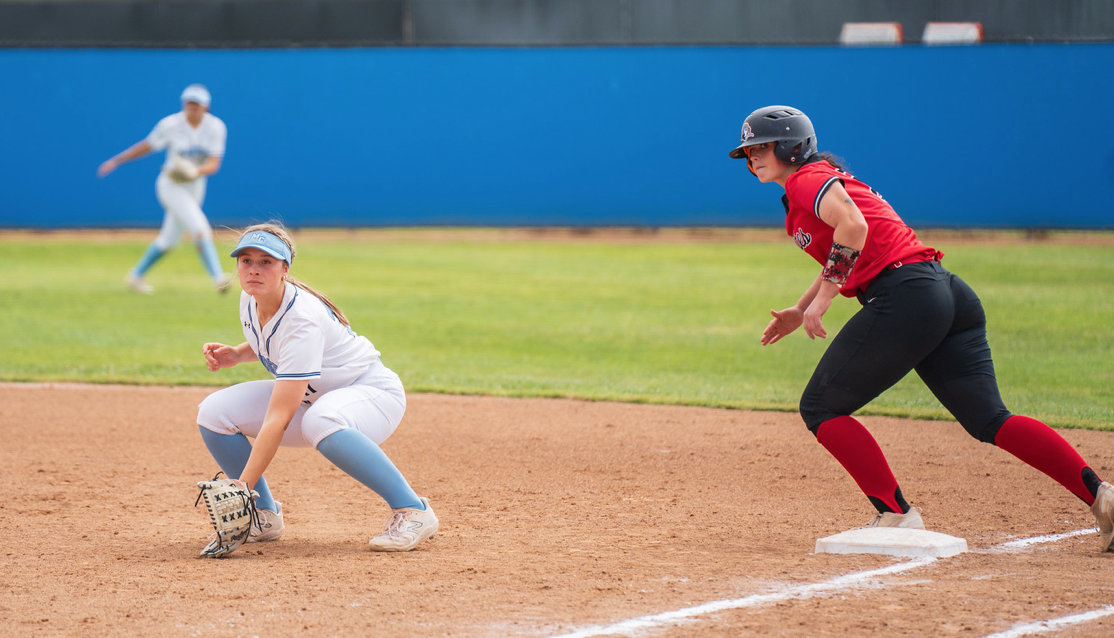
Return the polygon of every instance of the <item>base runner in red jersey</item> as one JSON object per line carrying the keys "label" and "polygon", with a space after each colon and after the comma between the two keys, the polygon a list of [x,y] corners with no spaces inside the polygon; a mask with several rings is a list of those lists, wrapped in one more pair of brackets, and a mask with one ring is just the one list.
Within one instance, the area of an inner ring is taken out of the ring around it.
{"label": "base runner in red jersey", "polygon": [[1054,430],[1036,419],[1010,413],[1000,396],[986,333],[986,318],[980,300],[970,286],[942,266],[943,253],[923,244],[879,193],[849,173],[831,153],[819,153],[814,125],[801,110],[781,105],[758,109],[744,120],[740,144],[729,156],[746,160],[748,169],[763,183],[776,183],[784,189],[787,234],[820,265],[819,273],[795,305],[772,313],[760,343],[770,346],[803,326],[808,338],[827,338],[822,318],[837,296],[855,297],[862,306],[833,339],[801,396],[800,412],[807,427],[849,473],[877,510],[874,526],[923,528],[922,516],[906,500],[876,440],[852,415],[914,370],[942,404],[976,440],[998,446],[1054,479],[1089,506],[1096,518],[1102,551],[1114,551],[1114,486],[1101,480],[1075,449]]}

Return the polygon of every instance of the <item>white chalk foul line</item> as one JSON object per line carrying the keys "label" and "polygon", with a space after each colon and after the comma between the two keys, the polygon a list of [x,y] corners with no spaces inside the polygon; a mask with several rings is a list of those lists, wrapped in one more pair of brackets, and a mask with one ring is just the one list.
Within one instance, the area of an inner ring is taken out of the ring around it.
{"label": "white chalk foul line", "polygon": [[1089,528],[1066,533],[1015,540],[1001,544],[1000,547],[1015,548],[1026,547],[1032,545],[1050,542],[1054,542],[1068,538],[1081,535],[1095,533],[1096,528]]}
{"label": "white chalk foul line", "polygon": [[[724,610],[756,606],[796,598],[806,598],[813,595],[839,591],[876,577],[907,571],[931,564],[935,558],[922,558],[875,570],[850,574],[819,583],[799,586],[768,594],[757,594],[738,599],[715,601],[692,607],[640,617],[612,624],[587,628],[569,633],[551,636],[551,638],[584,638],[603,635],[628,635],[638,630],[651,629],[662,625]],[[1020,539],[1002,544],[998,547],[1015,548],[1056,541],[1084,534],[1095,533],[1094,527],[1067,533]],[[1099,611],[1026,626],[1031,627],[1042,627],[1051,622],[1060,622],[1067,619],[1084,618],[1072,622],[1082,622],[1114,613],[1114,606]],[[984,638],[1001,638],[1026,635],[1008,633],[996,634]]]}
{"label": "white chalk foul line", "polygon": [[582,638],[605,635],[626,635],[641,630],[656,628],[666,624],[721,611],[762,605],[792,599],[800,599],[847,589],[879,577],[909,571],[931,564],[936,558],[926,557],[873,570],[844,575],[823,582],[792,587],[768,594],[757,594],[737,599],[715,601],[691,607],[631,619],[610,625],[591,627],[551,637],[556,638]]}
{"label": "white chalk foul line", "polygon": [[[1036,622],[1018,626],[1010,630],[989,635],[983,638],[1015,638],[1054,630],[1064,627],[1089,621],[1106,616],[1114,614],[1114,606],[1107,606],[1097,610],[1064,617],[1057,619]],[[1028,538],[1003,543],[998,547],[1015,548],[1020,548],[1043,543],[1054,542],[1064,539],[1097,532],[1094,527],[1066,533]]]}
{"label": "white chalk foul line", "polygon": [[1017,638],[1024,636],[1056,630],[1068,626],[1086,622],[1114,614],[1114,606],[1108,606],[1089,612],[1067,616],[1056,619],[1032,623],[1015,627],[1010,630],[989,635],[983,638]]}

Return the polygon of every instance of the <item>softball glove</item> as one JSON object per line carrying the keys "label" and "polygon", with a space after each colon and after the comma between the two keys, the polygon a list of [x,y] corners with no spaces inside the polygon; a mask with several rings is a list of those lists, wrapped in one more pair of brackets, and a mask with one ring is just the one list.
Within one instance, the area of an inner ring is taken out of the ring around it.
{"label": "softball glove", "polygon": [[238,480],[226,478],[218,480],[219,473],[210,481],[202,481],[197,483],[200,490],[195,506],[204,498],[211,522],[215,530],[215,536],[200,553],[201,557],[219,558],[230,554],[248,540],[252,525],[257,517],[254,499],[259,494],[248,489],[245,483]]}
{"label": "softball glove", "polygon": [[199,176],[198,168],[194,163],[180,155],[174,154],[171,160],[171,164],[167,172],[168,177],[172,180],[178,183],[187,183],[197,179]]}

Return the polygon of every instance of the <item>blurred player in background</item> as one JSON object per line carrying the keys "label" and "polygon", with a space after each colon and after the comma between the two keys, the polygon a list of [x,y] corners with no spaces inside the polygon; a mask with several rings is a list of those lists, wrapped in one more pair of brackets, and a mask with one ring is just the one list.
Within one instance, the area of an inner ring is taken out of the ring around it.
{"label": "blurred player in background", "polygon": [[798,246],[824,267],[796,305],[775,312],[760,340],[764,346],[775,343],[803,325],[809,338],[827,337],[821,318],[837,295],[856,297],[863,307],[844,325],[820,360],[802,396],[799,409],[807,427],[850,474],[878,511],[871,527],[924,528],[921,516],[906,500],[877,442],[860,422],[850,416],[913,370],[972,437],[1003,449],[1054,479],[1091,507],[1098,523],[1102,551],[1114,551],[1114,486],[1101,480],[1073,447],[1054,430],[1038,420],[1010,413],[1001,399],[986,334],[986,318],[978,296],[965,282],[941,267],[942,252],[924,245],[878,193],[845,171],[830,153],[818,153],[814,126],[801,110],[773,105],[753,112],[743,125],[740,145],[729,153],[732,158],[745,158],[749,169],[762,183],[775,182],[785,189],[786,230]]}
{"label": "blurred player in background", "polygon": [[222,293],[228,290],[233,278],[223,272],[213,241],[212,229],[201,207],[205,196],[207,177],[219,171],[225,151],[226,125],[209,111],[211,95],[204,85],[191,84],[181,93],[182,111],[161,119],[147,137],[102,164],[98,170],[98,177],[105,177],[123,163],[140,158],[154,151],[166,150],[166,158],[156,182],[156,194],[165,211],[161,231],[126,278],[128,285],[137,292],[151,294],[154,290],[145,280],[145,275],[152,265],[177,244],[184,233],[188,233],[194,241],[202,261],[216,289]]}
{"label": "blurred player in background", "polygon": [[240,317],[246,341],[236,346],[206,342],[202,350],[211,371],[258,360],[276,379],[245,382],[214,392],[200,404],[198,418],[202,438],[215,460],[229,477],[238,478],[259,494],[256,504],[259,515],[248,542],[276,540],[284,530],[281,506],[271,495],[263,474],[280,446],[314,447],[336,466],[383,498],[393,511],[382,533],[369,541],[373,551],[407,551],[434,534],[439,523],[426,498],[419,497],[380,447],[397,427],[405,412],[405,393],[399,377],[379,360],[379,353],[368,339],[354,333],[343,313],[327,297],[289,276],[289,270],[296,253],[291,237],[277,224],[262,224],[247,228],[231,256],[236,257],[241,288]]}

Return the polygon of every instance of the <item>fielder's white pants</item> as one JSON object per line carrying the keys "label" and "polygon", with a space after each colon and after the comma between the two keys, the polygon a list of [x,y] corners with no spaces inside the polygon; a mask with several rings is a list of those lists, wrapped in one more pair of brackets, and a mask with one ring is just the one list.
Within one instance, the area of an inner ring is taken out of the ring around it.
{"label": "fielder's white pants", "polygon": [[183,234],[188,232],[192,239],[212,239],[212,229],[201,207],[204,200],[207,180],[203,177],[187,183],[176,183],[164,173],[160,173],[156,183],[157,198],[164,209],[164,219],[159,235],[153,242],[156,247],[165,252],[177,245]]}
{"label": "fielder's white pants", "polygon": [[[342,429],[354,427],[380,446],[394,431],[403,417],[406,405],[405,395],[401,382],[393,383],[380,374],[366,374],[351,385],[329,391],[318,397],[312,406],[300,405],[283,436],[281,447],[316,447],[321,440]],[[199,406],[198,424],[216,433],[230,435],[240,433],[255,439],[261,430],[274,385],[276,380],[262,380],[242,383],[219,390],[205,398]]]}

